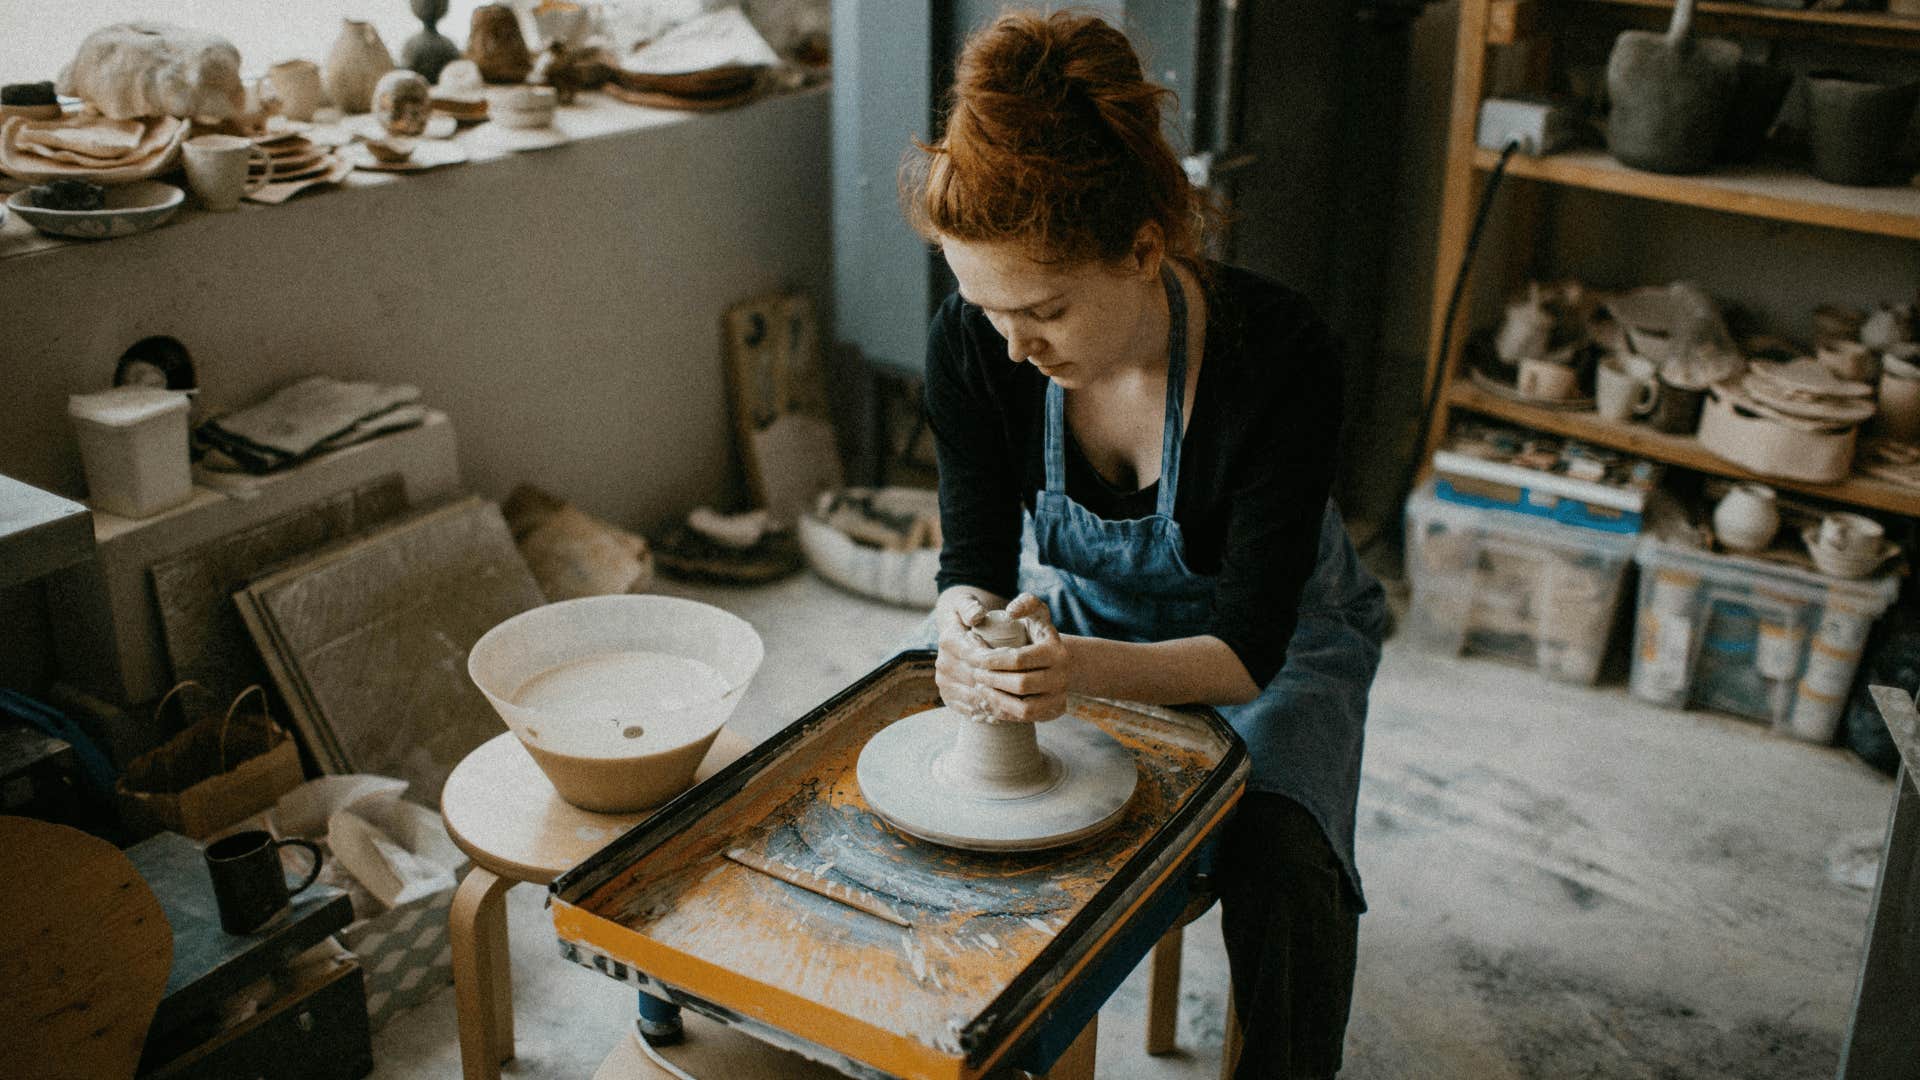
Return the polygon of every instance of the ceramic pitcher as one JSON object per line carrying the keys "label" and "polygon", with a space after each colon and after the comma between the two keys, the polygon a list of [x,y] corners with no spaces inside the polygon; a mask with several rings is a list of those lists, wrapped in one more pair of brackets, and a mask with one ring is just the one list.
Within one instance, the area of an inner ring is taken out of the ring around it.
{"label": "ceramic pitcher", "polygon": [[370,108],[375,87],[381,77],[397,65],[374,26],[369,22],[347,19],[326,60],[325,80],[328,93],[335,106],[347,113],[366,113]]}

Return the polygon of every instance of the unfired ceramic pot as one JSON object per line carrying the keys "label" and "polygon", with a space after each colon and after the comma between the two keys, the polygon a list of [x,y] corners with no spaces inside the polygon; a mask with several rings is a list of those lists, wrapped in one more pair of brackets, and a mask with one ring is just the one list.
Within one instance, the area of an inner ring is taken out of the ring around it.
{"label": "unfired ceramic pot", "polygon": [[1780,522],[1775,492],[1767,486],[1758,484],[1737,484],[1715,506],[1712,517],[1715,534],[1724,546],[1734,551],[1758,551],[1767,547],[1777,532]]}
{"label": "unfired ceramic pot", "polygon": [[1808,76],[1809,138],[1814,175],[1831,183],[1862,186],[1889,183],[1904,177],[1899,155],[1920,94],[1920,83],[1882,84],[1833,72],[1818,72]]}
{"label": "unfired ceramic pot", "polygon": [[466,55],[474,61],[486,82],[508,84],[523,82],[531,70],[533,62],[513,9],[506,4],[486,4],[474,10]]}
{"label": "unfired ceramic pot", "polygon": [[348,19],[343,21],[342,29],[326,59],[325,78],[327,91],[334,105],[346,113],[364,113],[370,110],[374,91],[381,77],[397,65],[372,23]]}

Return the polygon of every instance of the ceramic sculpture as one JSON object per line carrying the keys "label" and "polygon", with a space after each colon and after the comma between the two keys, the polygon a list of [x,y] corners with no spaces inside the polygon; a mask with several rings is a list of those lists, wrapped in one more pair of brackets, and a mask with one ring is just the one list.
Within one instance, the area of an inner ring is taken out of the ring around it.
{"label": "ceramic sculpture", "polygon": [[1689,37],[1694,0],[1678,0],[1666,34],[1635,30],[1621,32],[1609,57],[1606,80],[1611,109],[1606,127],[1609,149],[1615,158],[1631,167],[1661,173],[1693,173],[1710,166],[1737,88],[1741,52],[1738,44],[1723,40]]}
{"label": "ceramic sculpture", "polygon": [[367,21],[344,20],[341,32],[328,55],[325,66],[325,80],[328,93],[334,105],[345,113],[365,113],[371,108],[373,92],[381,77],[396,66],[390,53],[373,25]]}
{"label": "ceramic sculpture", "polygon": [[224,38],[158,21],[137,21],[108,26],[87,35],[74,59],[59,73],[58,91],[82,98],[110,120],[168,116],[219,123],[243,112],[245,95],[239,74],[240,58],[237,49]]}
{"label": "ceramic sculpture", "polygon": [[403,44],[401,62],[403,66],[417,73],[430,82],[437,80],[442,69],[450,62],[460,57],[460,50],[452,41],[437,30],[437,24],[447,11],[447,0],[411,0],[411,11],[422,21],[422,29]]}
{"label": "ceramic sculpture", "polygon": [[474,10],[466,54],[477,66],[486,82],[510,84],[523,82],[532,68],[532,59],[520,28],[516,14],[510,6],[495,3],[483,5]]}
{"label": "ceramic sculpture", "polygon": [[373,92],[372,109],[375,118],[390,136],[419,136],[426,130],[430,112],[430,88],[425,78],[413,70],[397,69],[382,75]]}

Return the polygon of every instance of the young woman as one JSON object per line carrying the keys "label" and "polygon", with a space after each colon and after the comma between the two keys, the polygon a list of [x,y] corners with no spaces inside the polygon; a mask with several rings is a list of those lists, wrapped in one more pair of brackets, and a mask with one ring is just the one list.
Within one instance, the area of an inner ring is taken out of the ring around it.
{"label": "young woman", "polygon": [[[1161,133],[1164,89],[1148,82],[1125,35],[1093,15],[1008,13],[964,47],[943,137],[911,154],[901,182],[908,216],[941,251],[960,286],[932,319],[926,363],[926,406],[938,445],[943,532],[937,685],[950,707],[1035,722],[1061,715],[1069,691],[1149,703],[1217,705],[1252,749],[1251,788],[1226,832],[1213,871],[1245,1041],[1239,1077],[1327,1077],[1338,1071],[1351,994],[1362,892],[1351,854],[1366,702],[1387,621],[1381,588],[1360,565],[1329,499],[1342,401],[1339,348],[1301,296],[1251,272],[1205,261],[1199,254],[1204,205]],[[1017,650],[983,648],[966,631],[990,608],[1026,619],[1035,641]]]}

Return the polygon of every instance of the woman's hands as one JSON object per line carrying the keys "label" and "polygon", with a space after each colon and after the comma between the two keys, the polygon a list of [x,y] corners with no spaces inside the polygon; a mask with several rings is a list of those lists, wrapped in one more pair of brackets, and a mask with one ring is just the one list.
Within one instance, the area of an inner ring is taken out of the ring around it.
{"label": "woman's hands", "polygon": [[1040,722],[1064,715],[1069,677],[1069,655],[1044,602],[1025,592],[1007,605],[1006,612],[1025,625],[1031,644],[1017,648],[991,648],[970,632],[984,618],[989,608],[974,595],[959,595],[938,617],[941,632],[934,679],[944,702],[958,713],[974,718],[1014,722]]}

